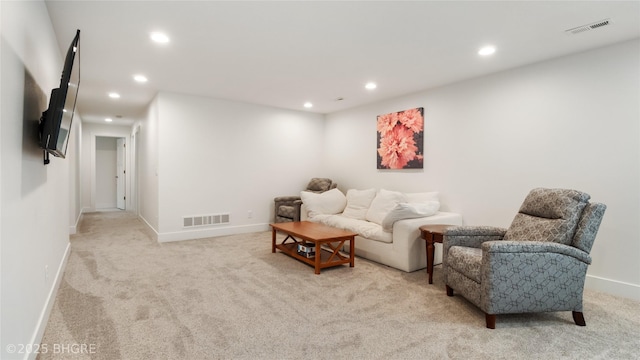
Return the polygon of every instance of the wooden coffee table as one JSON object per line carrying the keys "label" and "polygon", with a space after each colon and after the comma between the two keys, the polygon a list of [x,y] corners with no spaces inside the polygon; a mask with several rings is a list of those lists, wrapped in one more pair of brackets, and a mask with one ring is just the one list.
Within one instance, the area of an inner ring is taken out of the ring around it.
{"label": "wooden coffee table", "polygon": [[[276,253],[276,249],[315,268],[315,274],[320,274],[321,269],[349,263],[350,267],[354,267],[355,240],[356,233],[349,231],[340,229],[317,223],[306,221],[299,222],[288,222],[271,224],[272,230],[272,253]],[[311,243],[315,244],[316,254],[314,258],[307,258],[298,254],[297,247],[299,243]],[[276,243],[276,232],[279,231],[287,235],[285,239],[279,244]],[[349,241],[350,251],[349,256],[344,255],[341,250],[347,240]],[[292,240],[292,242],[287,243],[288,240]]]}

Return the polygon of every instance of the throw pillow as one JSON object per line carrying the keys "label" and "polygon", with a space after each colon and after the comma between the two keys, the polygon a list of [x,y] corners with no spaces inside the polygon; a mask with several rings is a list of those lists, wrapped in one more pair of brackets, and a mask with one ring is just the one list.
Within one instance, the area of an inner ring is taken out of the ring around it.
{"label": "throw pillow", "polygon": [[322,193],[315,193],[307,191],[301,191],[301,200],[308,210],[309,218],[319,214],[337,214],[342,212],[346,205],[346,197],[341,191],[336,188]]}
{"label": "throw pillow", "polygon": [[386,215],[381,224],[384,231],[391,232],[395,222],[399,220],[424,217],[432,216],[438,212],[440,205],[440,203],[436,201],[428,201],[430,202],[418,203],[399,203]]}
{"label": "throw pillow", "polygon": [[386,189],[380,189],[380,190],[372,202],[366,214],[366,220],[382,225],[382,222],[387,214],[399,203],[406,202],[406,198],[404,194],[399,192],[384,190]]}
{"label": "throw pillow", "polygon": [[347,204],[342,215],[349,218],[357,219],[361,220],[365,220],[367,212],[373,200],[376,195],[376,191],[373,187],[372,189],[360,190],[352,189],[348,190],[346,196]]}

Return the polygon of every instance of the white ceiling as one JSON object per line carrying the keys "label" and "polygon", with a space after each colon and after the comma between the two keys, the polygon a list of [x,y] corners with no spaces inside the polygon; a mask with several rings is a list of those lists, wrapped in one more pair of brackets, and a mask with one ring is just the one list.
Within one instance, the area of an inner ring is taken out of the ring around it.
{"label": "white ceiling", "polygon": [[[64,1],[48,0],[47,6],[62,53],[66,51],[77,29],[81,29],[81,79],[78,108],[84,121],[103,123],[105,117],[114,117],[114,124],[129,124],[143,115],[146,107],[158,91],[185,93],[319,113],[330,113],[516,67],[640,37],[640,1],[230,1]],[[610,19],[611,25],[573,35],[566,35],[565,30],[603,20]],[[152,31],[164,31],[171,39],[170,44],[160,45],[150,42],[149,36]],[[484,44],[494,44],[499,50],[492,56],[483,59],[476,52]],[[143,86],[134,82],[132,76],[138,73],[146,75],[150,80]],[[372,91],[363,88],[368,81],[375,81],[379,87]],[[106,95],[113,90],[123,96],[115,101]],[[307,100],[315,104],[310,110],[302,106]]]}

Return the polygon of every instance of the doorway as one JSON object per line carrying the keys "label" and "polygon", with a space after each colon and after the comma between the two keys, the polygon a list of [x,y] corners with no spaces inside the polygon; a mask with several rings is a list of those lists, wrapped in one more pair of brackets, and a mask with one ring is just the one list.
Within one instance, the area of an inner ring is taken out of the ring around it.
{"label": "doorway", "polygon": [[120,137],[96,136],[95,141],[95,210],[113,209],[126,210],[126,147],[125,138]]}

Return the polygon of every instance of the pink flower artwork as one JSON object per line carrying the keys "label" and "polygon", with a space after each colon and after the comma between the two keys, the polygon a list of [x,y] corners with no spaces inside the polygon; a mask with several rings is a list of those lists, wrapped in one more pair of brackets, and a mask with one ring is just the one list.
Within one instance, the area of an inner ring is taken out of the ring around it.
{"label": "pink flower artwork", "polygon": [[377,169],[408,169],[423,168],[423,133],[424,125],[423,108],[416,108],[408,110],[377,116]]}

